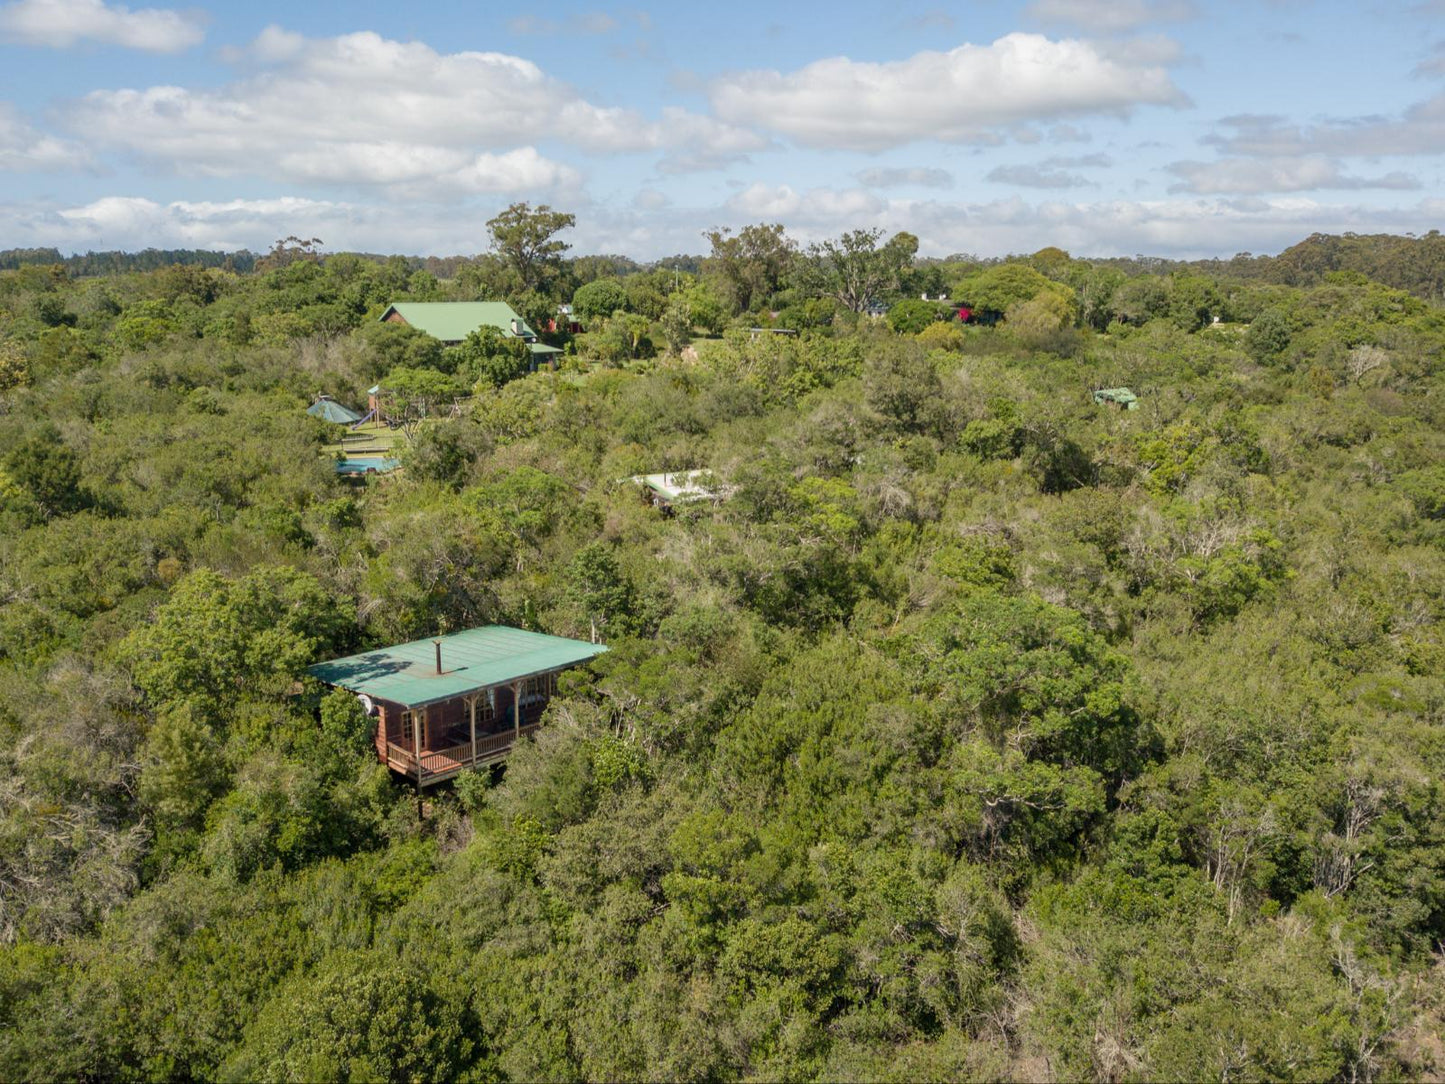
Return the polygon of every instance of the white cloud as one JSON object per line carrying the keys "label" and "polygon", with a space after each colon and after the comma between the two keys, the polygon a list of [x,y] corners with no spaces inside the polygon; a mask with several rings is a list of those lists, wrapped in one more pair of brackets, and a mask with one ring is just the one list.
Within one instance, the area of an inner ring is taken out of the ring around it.
{"label": "white cloud", "polygon": [[1324,156],[1315,155],[1295,158],[1227,158],[1213,162],[1179,161],[1165,168],[1181,180],[1170,188],[1170,192],[1185,192],[1202,195],[1305,191],[1331,189],[1384,189],[1407,190],[1421,187],[1417,178],[1398,171],[1375,177],[1352,176],[1343,172],[1339,162]]}
{"label": "white cloud", "polygon": [[1048,137],[1051,142],[1060,143],[1086,143],[1091,142],[1092,138],[1091,134],[1073,125],[1061,124],[1049,128]]}
{"label": "white cloud", "polygon": [[1421,61],[1414,70],[1414,74],[1424,76],[1445,76],[1445,40],[1435,44],[1429,57]]}
{"label": "white cloud", "polygon": [[1078,168],[1107,168],[1113,166],[1113,160],[1109,155],[1102,153],[1074,156],[1056,156],[1045,159],[1038,164],[1045,168],[1061,169]]}
{"label": "white cloud", "polygon": [[64,250],[111,249],[138,250],[150,246],[265,251],[279,237],[290,235],[322,237],[327,250],[470,253],[486,248],[484,214],[475,220],[461,220],[439,208],[426,215],[398,216],[394,207],[290,197],[251,200],[158,202],[138,197],[111,196],[72,208],[0,207],[0,227],[22,245],[54,245]]}
{"label": "white cloud", "polygon": [[1033,0],[1024,11],[1037,22],[1049,25],[1071,25],[1096,33],[1122,32],[1157,23],[1185,21],[1197,17],[1197,8],[1188,0]]}
{"label": "white cloud", "polygon": [[11,103],[0,102],[0,172],[35,172],[87,168],[90,164],[89,156],[82,146],[75,143],[38,132],[26,122]]}
{"label": "white cloud", "polygon": [[1075,40],[1054,41],[1037,34],[1012,33],[988,45],[965,44],[945,53],[925,51],[901,61],[874,63],[840,57],[816,61],[794,72],[750,71],[721,78],[709,89],[715,113],[728,123],[771,129],[809,146],[875,151],[925,139],[965,143],[998,138],[993,129],[1058,118],[1098,115],[1126,116],[1139,104],[1182,106],[1187,100],[1162,66],[1106,56],[1094,43]]}
{"label": "white cloud", "polygon": [[1057,168],[1052,168],[1042,163],[1037,165],[1005,165],[994,168],[986,176],[986,180],[996,183],[1025,187],[1048,189],[1062,189],[1088,186],[1092,183],[1081,175],[1069,173]]}
{"label": "white cloud", "polygon": [[1181,258],[1228,256],[1240,251],[1277,252],[1314,233],[1427,231],[1445,215],[1445,199],[1424,200],[1412,207],[1380,208],[1326,204],[1298,197],[1268,199],[1066,202],[1029,203],[1019,198],[974,205],[931,204],[892,209],[890,217],[920,236],[931,253],[966,251],[993,254],[1034,250],[1052,244],[1078,255],[1102,256],[1140,253]]}
{"label": "white cloud", "polygon": [[522,147],[501,154],[487,153],[473,154],[454,148],[381,142],[369,143],[357,142],[313,148],[294,147],[275,156],[275,173],[301,181],[324,184],[347,184],[364,177],[368,182],[392,187],[396,196],[443,197],[453,194],[514,193],[536,190],[575,190],[581,183],[580,173],[570,167],[545,158],[532,147]]}
{"label": "white cloud", "polygon": [[1181,62],[1185,57],[1184,47],[1177,39],[1163,35],[1155,34],[1096,39],[1092,43],[1103,57],[1127,66],[1169,66]]}
{"label": "white cloud", "polygon": [[771,186],[757,182],[728,200],[728,209],[749,218],[774,220],[789,219],[802,223],[857,220],[877,215],[885,209],[886,203],[873,193],[859,188],[839,190],[825,187],[814,188],[800,194],[788,185]]}
{"label": "white cloud", "polygon": [[902,24],[906,30],[915,30],[940,31],[945,32],[952,31],[956,24],[955,17],[942,8],[933,8],[912,17],[905,19]]}
{"label": "white cloud", "polygon": [[660,211],[670,206],[671,200],[663,193],[653,188],[643,188],[637,192],[633,199],[633,206],[643,211]]}
{"label": "white cloud", "polygon": [[891,168],[881,167],[864,170],[856,175],[860,183],[869,188],[883,188],[912,186],[936,188],[948,188],[954,184],[954,176],[944,169],[923,167],[909,168]]}
{"label": "white cloud", "polygon": [[130,9],[120,4],[108,4],[100,0],[17,0],[0,7],[0,38],[21,44],[66,48],[88,41],[114,45],[155,53],[176,53],[200,44],[205,35],[201,17],[196,13],[154,8]]}
{"label": "white cloud", "polygon": [[1055,244],[1081,257],[1144,254],[1183,258],[1229,256],[1241,251],[1276,252],[1316,232],[1423,232],[1435,227],[1445,215],[1445,199],[1425,199],[1412,206],[1383,208],[1327,203],[1303,197],[1069,201],[1053,200],[1034,201],[1017,196],[987,202],[901,199],[878,201],[859,191],[815,190],[799,192],[785,185],[774,187],[758,184],[728,202],[728,215],[708,214],[703,218],[731,226],[761,219],[783,221],[790,235],[804,243],[837,235],[862,223],[878,226],[890,234],[903,229],[918,235],[924,255],[969,252],[990,255],[1032,251]]}
{"label": "white cloud", "polygon": [[559,20],[526,14],[508,19],[507,27],[514,33],[524,35],[532,34],[550,36],[569,34],[591,36],[608,34],[618,28],[618,21],[606,12],[595,11],[583,13],[566,20]]}
{"label": "white cloud", "polygon": [[439,53],[424,43],[392,41],[370,31],[317,40],[273,27],[263,31],[247,49],[228,52],[226,59],[255,68],[252,74],[216,88],[193,89],[173,86],[93,91],[69,106],[65,119],[75,133],[95,145],[125,152],[183,173],[206,176],[259,175],[303,183],[407,185],[410,191],[520,191],[569,185],[579,177],[574,169],[544,159],[534,148],[536,140],[554,139],[592,153],[668,151],[662,167],[674,171],[715,168],[769,144],[758,134],[674,107],[652,122],[631,110],[594,105],[526,59],[499,53]]}
{"label": "white cloud", "polygon": [[1205,141],[1231,154],[1267,157],[1274,156],[1323,154],[1336,156],[1437,155],[1445,153],[1445,92],[1410,106],[1398,117],[1367,116],[1325,121],[1311,126],[1292,125],[1283,118],[1269,115],[1240,115],[1224,118],[1220,123],[1232,133],[1208,137]]}
{"label": "white cloud", "polygon": [[749,160],[750,153],[773,148],[775,144],[752,130],[732,125],[676,107],[665,107],[660,123],[652,127],[651,140],[658,146],[671,148],[658,165],[660,172],[676,174],[712,170]]}

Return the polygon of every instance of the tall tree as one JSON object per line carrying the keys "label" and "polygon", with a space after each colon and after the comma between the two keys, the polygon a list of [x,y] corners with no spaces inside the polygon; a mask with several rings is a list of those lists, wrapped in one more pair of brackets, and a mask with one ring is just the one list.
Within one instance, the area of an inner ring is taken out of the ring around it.
{"label": "tall tree", "polygon": [[734,235],[729,228],[717,228],[703,233],[712,245],[711,261],[733,294],[734,312],[750,311],[778,290],[794,259],[797,245],[786,236],[782,223],[749,225]]}
{"label": "tall tree", "polygon": [[46,519],[71,513],[86,506],[90,499],[82,485],[79,457],[63,440],[58,430],[48,423],[27,440],[16,445],[5,460],[4,465],[12,480],[29,492]]}
{"label": "tall tree", "polygon": [[260,271],[284,268],[296,262],[318,262],[321,258],[319,250],[323,243],[320,238],[303,238],[293,235],[277,240],[270,251],[255,263],[256,270]]}
{"label": "tall tree", "polygon": [[910,265],[918,247],[918,239],[909,233],[899,233],[880,247],[878,243],[883,235],[881,228],[850,230],[837,239],[813,244],[808,249],[802,278],[805,286],[812,293],[833,299],[852,312],[862,313],[871,302],[897,290],[903,273]]}
{"label": "tall tree", "polygon": [[568,594],[589,620],[592,643],[598,642],[599,633],[612,625],[627,625],[636,604],[634,589],[611,550],[605,543],[594,542],[579,550],[568,568]]}
{"label": "tall tree", "polygon": [[493,248],[518,275],[526,289],[536,289],[560,272],[562,255],[571,245],[556,239],[556,234],[575,225],[575,215],[552,210],[548,205],[540,205],[534,209],[526,201],[511,205],[487,223]]}

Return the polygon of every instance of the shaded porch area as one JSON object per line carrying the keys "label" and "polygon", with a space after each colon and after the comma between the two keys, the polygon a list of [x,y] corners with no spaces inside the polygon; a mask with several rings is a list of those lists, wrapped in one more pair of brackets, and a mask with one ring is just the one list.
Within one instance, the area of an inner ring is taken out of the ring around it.
{"label": "shaded porch area", "polygon": [[547,704],[555,690],[555,674],[546,674],[512,687],[496,688],[413,711],[383,712],[377,728],[378,753],[391,769],[424,786],[444,781],[467,769],[503,761],[516,743],[539,728]]}

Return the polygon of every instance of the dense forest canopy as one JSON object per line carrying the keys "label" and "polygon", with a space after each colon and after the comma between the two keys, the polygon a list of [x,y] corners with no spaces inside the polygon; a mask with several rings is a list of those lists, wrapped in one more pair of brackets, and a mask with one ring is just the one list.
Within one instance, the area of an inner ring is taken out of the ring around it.
{"label": "dense forest canopy", "polygon": [[[710,233],[708,254],[656,262],[571,254],[556,236],[570,214],[518,204],[493,221],[494,251],[449,261],[328,253],[317,239],[286,238],[269,253],[0,253],[0,1052],[0,1075],[98,1079],[1380,1079],[1445,1075],[1445,793],[1445,238],[1314,237],[1277,256],[1190,263],[1077,259],[1058,249],[1001,260],[917,258],[917,239],[867,227],[806,247],[775,222]],[[566,676],[541,728],[505,764],[414,797],[377,759],[356,699],[305,677],[309,662],[491,622],[607,642],[609,653]],[[406,411],[398,474],[356,483],[333,469],[334,432],[305,410],[319,393],[360,408],[375,385]],[[476,333],[455,347],[377,319],[392,301],[504,300],[563,355],[540,373],[503,335]],[[663,515],[640,500],[630,475],[708,469],[725,495]],[[1138,397],[1128,411],[1094,392],[1123,387]]]}

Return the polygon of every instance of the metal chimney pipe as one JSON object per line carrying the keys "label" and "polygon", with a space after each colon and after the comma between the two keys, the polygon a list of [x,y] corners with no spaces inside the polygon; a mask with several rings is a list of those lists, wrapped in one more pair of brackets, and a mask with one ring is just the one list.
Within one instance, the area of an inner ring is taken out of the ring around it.
{"label": "metal chimney pipe", "polygon": [[441,640],[437,638],[434,642],[435,648],[436,670],[437,675],[443,674],[441,651]]}

